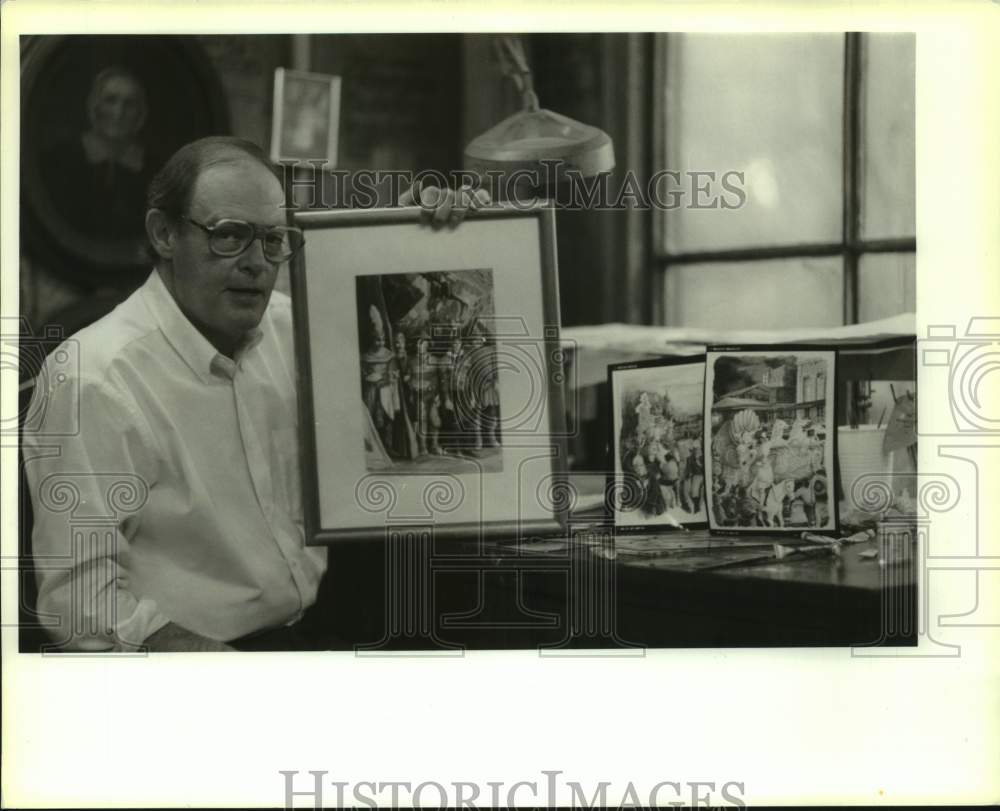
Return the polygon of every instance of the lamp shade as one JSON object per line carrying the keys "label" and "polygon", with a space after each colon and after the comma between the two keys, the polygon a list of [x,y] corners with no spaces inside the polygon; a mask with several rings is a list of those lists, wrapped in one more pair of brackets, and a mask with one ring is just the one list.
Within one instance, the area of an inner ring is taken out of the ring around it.
{"label": "lamp shade", "polygon": [[577,170],[584,178],[611,171],[615,165],[612,139],[602,130],[548,110],[535,108],[519,111],[472,140],[465,149],[464,162],[467,169],[483,174],[489,170],[499,170],[506,173],[522,169],[541,174],[546,171],[541,161],[563,161],[560,170]]}

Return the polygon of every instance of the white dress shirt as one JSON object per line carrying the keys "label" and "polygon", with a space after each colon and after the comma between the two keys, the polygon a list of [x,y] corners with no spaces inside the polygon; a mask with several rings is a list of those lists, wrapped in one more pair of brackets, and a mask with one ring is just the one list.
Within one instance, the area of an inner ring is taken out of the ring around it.
{"label": "white dress shirt", "polygon": [[326,549],[304,546],[298,465],[296,391],[290,299],[275,291],[259,328],[251,332],[233,360],[219,354],[185,317],[155,270],[147,282],[110,314],[74,336],[48,358],[25,423],[21,443],[34,507],[33,547],[39,587],[38,610],[53,638],[77,649],[132,649],[169,621],[221,642],[294,621],[315,601],[318,584],[326,566]]}

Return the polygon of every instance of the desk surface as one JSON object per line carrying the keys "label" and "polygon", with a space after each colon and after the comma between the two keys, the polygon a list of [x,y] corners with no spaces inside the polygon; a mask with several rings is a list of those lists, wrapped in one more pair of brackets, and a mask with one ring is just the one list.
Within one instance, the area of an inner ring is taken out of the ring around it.
{"label": "desk surface", "polygon": [[[840,554],[795,555],[771,562],[758,560],[773,553],[773,544],[789,545],[795,541],[777,536],[744,541],[737,541],[697,531],[643,537],[640,549],[636,538],[628,536],[611,539],[612,531],[608,530],[609,541],[603,545],[598,542],[599,532],[591,527],[585,537],[537,541],[518,544],[507,542],[490,546],[501,555],[512,552],[538,558],[563,558],[573,546],[590,550],[590,554],[607,557],[623,567],[698,573],[727,578],[773,580],[874,591],[883,590],[887,571],[871,553],[877,551],[874,540],[842,547]],[[703,544],[703,549],[683,548]],[[799,543],[798,548],[816,548]],[[913,572],[908,568],[904,570],[909,578]]]}
{"label": "desk surface", "polygon": [[[401,570],[395,570],[383,544],[332,545],[324,590],[332,600],[325,611],[343,640],[376,648],[411,650],[446,646],[485,649],[657,647],[912,645],[916,643],[916,565],[882,566],[860,554],[876,547],[873,541],[843,547],[841,556],[791,558],[752,565],[745,560],[772,552],[775,539],[794,544],[794,536],[741,538],[713,536],[706,531],[677,531],[616,537],[594,512],[574,515],[572,535],[542,539],[452,542],[439,550],[433,542],[412,547]],[[593,495],[603,492],[603,476],[572,476],[581,504],[593,505]]]}
{"label": "desk surface", "polygon": [[[916,568],[912,563],[882,566],[876,558],[862,557],[862,552],[876,549],[874,540],[844,547],[839,556],[793,557],[771,562],[747,562],[774,553],[769,539],[753,539],[753,546],[693,531],[647,537],[638,545],[631,536],[616,540],[610,531],[603,533],[592,528],[584,535],[571,539],[490,545],[499,566],[510,573],[507,584],[519,603],[541,610],[572,610],[577,602],[590,606],[585,611],[614,617],[614,635],[638,645],[657,647],[916,644]],[[702,545],[701,549],[671,549],[678,544]],[[574,583],[588,584],[574,595]]]}

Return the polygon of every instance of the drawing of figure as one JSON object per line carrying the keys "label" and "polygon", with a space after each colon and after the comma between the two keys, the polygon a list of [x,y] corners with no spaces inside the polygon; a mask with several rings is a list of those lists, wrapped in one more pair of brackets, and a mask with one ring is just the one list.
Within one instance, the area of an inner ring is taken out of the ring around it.
{"label": "drawing of figure", "polygon": [[500,401],[498,387],[498,378],[496,366],[492,364],[484,375],[480,391],[481,421],[484,447],[496,448],[502,446],[502,440],[500,416]]}
{"label": "drawing of figure", "polygon": [[404,459],[414,459],[419,452],[415,428],[416,406],[413,379],[412,366],[407,350],[405,333],[399,330],[394,335],[394,353],[389,365],[389,375],[392,391],[392,402],[393,412],[390,451],[395,458]]}
{"label": "drawing of figure", "polygon": [[481,448],[474,394],[470,385],[471,379],[469,363],[470,355],[464,351],[462,338],[456,334],[451,343],[449,365],[450,372],[448,388],[452,406],[453,430],[456,434],[450,444],[455,448]]}
{"label": "drawing of figure", "polygon": [[417,412],[417,435],[418,451],[420,455],[433,454],[442,454],[438,441],[440,425],[440,417],[437,404],[438,396],[438,369],[429,352],[430,342],[427,337],[420,337],[417,342],[417,349],[412,376],[415,393]]}
{"label": "drawing of figure", "polygon": [[724,493],[739,485],[745,488],[750,484],[749,478],[750,468],[753,458],[752,452],[753,436],[760,426],[759,419],[752,410],[747,409],[738,413],[719,427],[712,440],[713,464],[713,476],[721,482],[722,488],[720,492]]}
{"label": "drawing of figure", "polygon": [[682,487],[682,496],[686,504],[686,508],[689,513],[697,513],[701,508],[701,503],[704,492],[704,462],[701,448],[696,444],[690,450],[686,462],[684,472],[684,483]]}
{"label": "drawing of figure", "polygon": [[392,383],[389,374],[389,363],[393,356],[391,351],[385,346],[384,329],[381,316],[376,307],[372,306],[369,311],[372,327],[372,339],[370,348],[362,357],[362,389],[364,403],[369,412],[379,438],[386,450],[392,447],[391,426],[395,411]]}
{"label": "drawing of figure", "polygon": [[665,452],[661,465],[662,483],[666,491],[665,498],[668,508],[672,509],[681,503],[680,474],[679,463],[673,450]]}
{"label": "drawing of figure", "polygon": [[637,416],[637,433],[641,441],[650,432],[653,423],[651,411],[651,406],[648,393],[644,391],[640,396],[639,402],[635,408],[635,412]]}
{"label": "drawing of figure", "polygon": [[[446,434],[454,434],[456,430],[455,413],[455,405],[452,398],[455,367],[455,355],[450,342],[448,348],[441,354],[429,353],[429,364],[437,371],[433,378],[435,385],[435,399],[439,432]],[[447,455],[448,450],[443,443],[439,443],[439,451],[441,455]],[[454,436],[449,441],[453,447]]]}
{"label": "drawing of figure", "polygon": [[633,464],[633,470],[644,480],[644,499],[642,507],[644,513],[648,516],[658,516],[664,513],[667,508],[666,500],[660,485],[661,475],[659,464],[648,457],[644,461],[641,453],[637,454]]}

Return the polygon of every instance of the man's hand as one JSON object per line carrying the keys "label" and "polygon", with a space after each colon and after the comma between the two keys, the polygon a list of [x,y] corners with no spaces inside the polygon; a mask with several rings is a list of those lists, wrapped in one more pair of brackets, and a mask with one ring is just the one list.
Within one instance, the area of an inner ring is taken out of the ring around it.
{"label": "man's hand", "polygon": [[226,644],[195,633],[171,622],[148,637],[143,644],[152,652],[209,652],[234,651],[235,649]]}
{"label": "man's hand", "polygon": [[434,186],[423,188],[414,185],[401,195],[399,202],[400,206],[419,205],[422,209],[422,217],[436,227],[449,223],[453,228],[462,222],[469,210],[474,210],[490,204],[491,200],[488,192],[481,188],[473,190],[470,186],[462,186],[459,190],[444,189]]}

